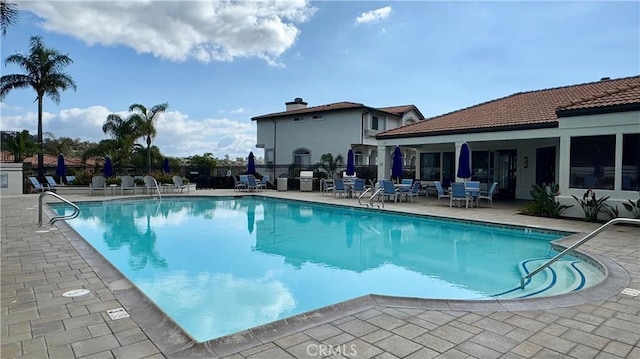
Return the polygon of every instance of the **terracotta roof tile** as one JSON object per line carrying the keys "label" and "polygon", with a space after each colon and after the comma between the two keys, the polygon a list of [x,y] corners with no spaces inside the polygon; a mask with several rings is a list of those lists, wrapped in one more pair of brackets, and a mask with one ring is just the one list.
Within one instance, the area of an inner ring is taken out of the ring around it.
{"label": "terracotta roof tile", "polygon": [[378,110],[395,114],[401,116],[403,115],[407,112],[411,110],[415,110],[420,118],[419,117],[420,120],[424,118],[422,114],[415,105],[401,105],[403,106],[383,107],[378,108]]}
{"label": "terracotta roof tile", "polygon": [[638,88],[640,84],[640,76],[630,77],[534,91],[518,93],[438,116],[416,123],[388,130],[377,135],[377,138],[409,137],[442,134],[444,133],[490,131],[515,127],[556,127],[558,120],[556,110],[577,106],[591,107],[596,106],[608,106],[638,103]]}

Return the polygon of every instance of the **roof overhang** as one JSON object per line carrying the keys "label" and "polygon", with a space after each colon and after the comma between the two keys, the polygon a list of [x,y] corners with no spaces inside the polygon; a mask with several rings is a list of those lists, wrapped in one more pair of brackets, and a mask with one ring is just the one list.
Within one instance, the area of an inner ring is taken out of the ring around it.
{"label": "roof overhang", "polygon": [[560,109],[556,110],[557,117],[570,117],[590,115],[613,113],[622,112],[636,111],[640,110],[640,103],[630,103],[617,105],[595,107],[572,109]]}
{"label": "roof overhang", "polygon": [[376,140],[381,140],[403,138],[426,137],[446,135],[496,132],[515,131],[536,129],[557,128],[559,122],[555,121],[554,122],[550,122],[531,124],[506,126],[459,129],[420,132],[391,135],[386,135],[382,134],[376,135]]}

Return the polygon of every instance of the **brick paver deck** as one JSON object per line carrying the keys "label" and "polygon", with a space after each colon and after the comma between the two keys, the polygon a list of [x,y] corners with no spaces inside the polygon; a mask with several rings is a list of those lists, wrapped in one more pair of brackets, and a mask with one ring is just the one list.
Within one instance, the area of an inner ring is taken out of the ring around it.
{"label": "brick paver deck", "polygon": [[[37,225],[38,195],[1,197],[1,310],[1,358],[317,358],[321,357],[358,358],[640,358],[640,296],[620,293],[625,288],[640,290],[640,239],[638,227],[616,226],[585,244],[583,251],[604,263],[609,269],[609,278],[602,284],[581,292],[549,298],[509,301],[454,301],[366,296],[206,343],[194,343],[62,221],[51,227]],[[588,233],[598,225],[579,221],[538,218],[519,215],[516,205],[496,203],[495,208],[458,209],[435,205],[435,200],[422,198],[416,203],[387,204],[386,209],[458,218],[462,210],[465,218]],[[334,203],[356,205],[356,200],[324,197],[317,193],[267,191],[259,194]],[[106,310],[125,307],[132,317],[112,321]],[[90,294],[73,298],[62,297],[66,290],[84,288],[91,290]],[[188,195],[226,195],[239,193],[224,190],[199,191]],[[97,199],[93,197],[69,195],[70,200]],[[573,235],[567,242],[579,240]]]}

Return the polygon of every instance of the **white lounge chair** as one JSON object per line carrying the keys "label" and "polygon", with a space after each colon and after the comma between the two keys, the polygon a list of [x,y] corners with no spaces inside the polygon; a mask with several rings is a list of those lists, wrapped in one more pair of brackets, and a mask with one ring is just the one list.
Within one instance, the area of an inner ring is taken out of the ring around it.
{"label": "white lounge chair", "polygon": [[159,192],[159,186],[157,180],[152,176],[148,175],[143,177],[144,183],[145,193],[150,195],[154,193],[155,192]]}
{"label": "white lounge chair", "polygon": [[32,192],[40,192],[49,191],[56,192],[55,188],[51,188],[45,184],[46,185],[41,184],[36,177],[28,176],[29,179],[34,188]]}
{"label": "white lounge chair", "polygon": [[134,191],[133,192],[133,194],[136,194],[137,190],[137,185],[136,187],[135,179],[131,176],[126,175],[121,178],[121,194],[123,195],[126,190]]}
{"label": "white lounge chair", "polygon": [[174,176],[172,177],[173,185],[173,190],[175,191],[179,190],[181,193],[186,187],[188,193],[189,191],[189,186],[184,184],[181,176]]}

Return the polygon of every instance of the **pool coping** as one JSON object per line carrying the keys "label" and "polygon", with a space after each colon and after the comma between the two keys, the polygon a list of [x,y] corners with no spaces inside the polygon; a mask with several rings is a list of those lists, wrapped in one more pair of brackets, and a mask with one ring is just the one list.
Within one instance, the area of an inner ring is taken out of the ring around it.
{"label": "pool coping", "polygon": [[[113,293],[116,298],[131,315],[131,317],[148,337],[165,355],[178,357],[195,356],[226,356],[241,352],[287,336],[303,330],[377,307],[410,308],[425,310],[469,311],[471,312],[539,310],[567,307],[607,299],[620,293],[631,281],[630,275],[621,265],[610,259],[600,255],[576,250],[578,255],[592,260],[605,270],[605,277],[602,282],[579,291],[546,297],[517,299],[459,300],[401,297],[373,294],[366,295],[316,309],[232,334],[203,342],[198,342],[191,337],[74,230],[68,223],[61,221],[55,225]],[[569,247],[562,242],[570,242],[573,237],[578,236],[584,237],[588,233],[574,233],[568,236],[552,241],[552,245],[564,248]],[[50,206],[43,206],[49,217],[56,215]],[[495,224],[491,221],[463,220],[463,221]],[[439,218],[438,216],[424,215],[429,218]],[[509,225],[513,227],[526,227],[528,226]],[[391,211],[400,214],[404,212]],[[113,201],[109,199],[101,202]]]}

